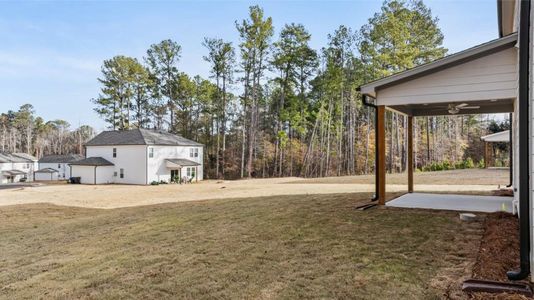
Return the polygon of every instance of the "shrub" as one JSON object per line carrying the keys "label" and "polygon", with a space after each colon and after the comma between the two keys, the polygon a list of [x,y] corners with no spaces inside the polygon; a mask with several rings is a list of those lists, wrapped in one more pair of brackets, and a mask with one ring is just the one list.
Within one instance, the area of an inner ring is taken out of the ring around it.
{"label": "shrub", "polygon": [[159,182],[157,181],[153,181],[149,184],[154,185],[159,185]]}
{"label": "shrub", "polygon": [[478,162],[477,167],[478,168],[485,168],[485,163],[484,159],[482,159]]}
{"label": "shrub", "polygon": [[475,166],[475,165],[471,157],[467,157],[469,158],[465,159],[464,164],[464,168],[468,169],[470,168],[474,168]]}
{"label": "shrub", "polygon": [[168,184],[168,182],[164,180],[160,180],[159,184]]}

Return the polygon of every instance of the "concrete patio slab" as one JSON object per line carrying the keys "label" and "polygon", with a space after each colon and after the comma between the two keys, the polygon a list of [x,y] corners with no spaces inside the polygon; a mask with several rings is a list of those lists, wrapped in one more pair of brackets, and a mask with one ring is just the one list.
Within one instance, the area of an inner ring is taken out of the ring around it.
{"label": "concrete patio slab", "polygon": [[512,205],[513,197],[489,196],[463,195],[445,194],[412,193],[410,194],[406,194],[386,203],[387,206],[395,207],[410,208],[436,209],[441,210],[467,211],[474,212],[490,212],[503,211],[512,212]]}

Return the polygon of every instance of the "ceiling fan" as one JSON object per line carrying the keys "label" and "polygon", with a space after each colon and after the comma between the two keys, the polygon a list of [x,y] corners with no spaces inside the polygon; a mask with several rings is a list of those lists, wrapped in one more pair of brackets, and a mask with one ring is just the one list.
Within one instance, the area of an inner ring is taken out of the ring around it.
{"label": "ceiling fan", "polygon": [[449,104],[446,106],[440,106],[436,107],[436,111],[437,110],[447,109],[448,113],[453,114],[458,114],[461,110],[472,109],[478,109],[481,107],[479,106],[469,106],[469,104],[465,103],[461,103],[463,104]]}

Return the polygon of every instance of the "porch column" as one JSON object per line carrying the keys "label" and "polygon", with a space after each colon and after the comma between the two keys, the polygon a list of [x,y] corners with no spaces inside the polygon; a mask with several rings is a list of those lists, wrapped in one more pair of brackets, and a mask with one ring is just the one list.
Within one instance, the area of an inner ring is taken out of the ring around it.
{"label": "porch column", "polygon": [[486,140],[484,143],[484,168],[486,168],[486,170],[489,166],[489,144]]}
{"label": "porch column", "polygon": [[379,187],[378,192],[379,192],[378,199],[378,205],[385,205],[386,195],[386,143],[385,120],[385,106],[377,106],[377,144],[378,151],[377,164],[377,170],[375,170],[378,174],[378,183]]}
{"label": "porch column", "polygon": [[408,156],[407,161],[408,183],[408,192],[411,193],[414,191],[414,180],[413,175],[414,171],[413,142],[413,116],[408,116]]}

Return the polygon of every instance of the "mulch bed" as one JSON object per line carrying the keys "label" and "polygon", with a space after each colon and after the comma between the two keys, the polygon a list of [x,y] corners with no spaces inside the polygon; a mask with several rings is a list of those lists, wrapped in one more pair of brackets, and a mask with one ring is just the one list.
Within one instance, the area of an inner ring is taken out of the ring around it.
{"label": "mulch bed", "polygon": [[[473,272],[473,278],[478,279],[501,281],[507,282],[506,272],[518,268],[519,264],[519,223],[517,217],[509,213],[501,212],[488,214],[484,222],[484,233],[474,267]],[[529,299],[521,295],[501,294],[476,293],[469,296],[473,299]]]}

